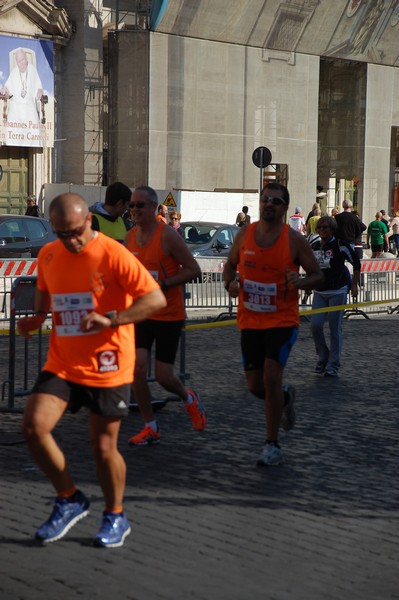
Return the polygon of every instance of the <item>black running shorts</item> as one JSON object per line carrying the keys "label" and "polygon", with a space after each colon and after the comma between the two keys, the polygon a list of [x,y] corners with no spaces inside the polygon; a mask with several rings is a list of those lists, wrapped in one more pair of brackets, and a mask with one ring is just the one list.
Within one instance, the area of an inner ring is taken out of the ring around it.
{"label": "black running shorts", "polygon": [[126,384],[113,387],[99,387],[85,386],[62,379],[53,373],[45,370],[40,373],[31,393],[36,394],[42,393],[54,395],[68,403],[68,409],[73,413],[78,412],[82,406],[86,407],[92,412],[98,415],[106,417],[121,417],[127,415],[131,393],[131,384]]}
{"label": "black running shorts", "polygon": [[283,368],[286,364],[291,350],[296,341],[298,333],[297,327],[281,327],[282,328],[259,329],[261,330],[249,329],[243,329],[241,332],[241,345],[244,368],[245,371],[254,370],[263,370],[265,358],[277,361]]}
{"label": "black running shorts", "polygon": [[178,348],[182,328],[185,321],[165,321],[148,319],[135,325],[135,346],[137,349],[141,348],[150,351],[153,343],[155,340],[155,357],[158,361],[169,364],[174,364]]}

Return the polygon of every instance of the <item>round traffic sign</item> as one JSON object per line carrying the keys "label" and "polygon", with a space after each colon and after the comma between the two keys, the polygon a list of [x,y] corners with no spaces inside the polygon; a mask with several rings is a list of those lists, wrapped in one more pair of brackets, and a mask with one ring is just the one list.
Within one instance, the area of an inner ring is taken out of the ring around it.
{"label": "round traffic sign", "polygon": [[272,157],[271,151],[266,147],[260,146],[253,151],[252,158],[253,163],[259,168],[265,168],[271,163]]}

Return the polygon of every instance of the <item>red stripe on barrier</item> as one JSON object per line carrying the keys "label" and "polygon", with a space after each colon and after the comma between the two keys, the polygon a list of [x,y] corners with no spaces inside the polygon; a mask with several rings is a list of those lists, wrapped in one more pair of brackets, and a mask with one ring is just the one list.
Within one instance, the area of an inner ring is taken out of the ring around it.
{"label": "red stripe on barrier", "polygon": [[17,264],[15,271],[15,275],[18,276],[20,276],[22,273],[26,265],[26,261],[20,261],[19,264]]}
{"label": "red stripe on barrier", "polygon": [[37,261],[31,263],[28,269],[28,275],[30,276],[35,274],[37,267]]}
{"label": "red stripe on barrier", "polygon": [[6,267],[4,274],[4,276],[11,276],[14,268],[15,262],[16,261],[10,261]]}

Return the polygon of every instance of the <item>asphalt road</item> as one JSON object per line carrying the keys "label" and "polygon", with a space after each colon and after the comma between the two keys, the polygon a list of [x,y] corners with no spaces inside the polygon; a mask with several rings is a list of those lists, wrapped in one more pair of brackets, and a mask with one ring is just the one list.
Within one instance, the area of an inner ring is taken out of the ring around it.
{"label": "asphalt road", "polygon": [[[241,367],[238,331],[232,326],[187,332],[187,359],[188,384],[199,392],[208,410],[209,426],[204,432],[194,432],[181,404],[171,401],[158,414],[163,439],[158,447],[129,448],[126,440],[142,426],[138,413],[132,413],[123,423],[119,444],[128,466],[125,509],[133,529],[123,548],[111,550],[94,548],[91,543],[99,524],[103,503],[88,445],[87,414],[67,415],[54,433],[67,455],[77,484],[91,499],[91,514],[73,528],[65,538],[44,548],[32,541],[35,529],[50,514],[54,491],[29,456],[24,443],[0,446],[0,593],[3,600],[118,598],[129,600],[384,600],[399,599],[398,521],[399,517],[398,448],[399,405],[396,382],[398,375],[395,337],[399,327],[398,315],[371,318],[352,318],[344,322],[344,361],[339,380],[314,377],[313,370],[316,359],[307,321],[301,322],[300,335],[286,368],[286,381],[297,387],[297,426],[280,437],[287,461],[282,467],[256,468],[255,464],[265,437],[262,404],[247,392]],[[0,413],[0,440],[4,443],[20,442],[20,414]],[[8,377],[8,337],[0,337],[1,372],[3,381]],[[29,379],[37,369],[36,349],[29,348]],[[18,341],[17,372],[23,371],[22,348]],[[153,384],[154,397],[163,397],[157,385]]]}

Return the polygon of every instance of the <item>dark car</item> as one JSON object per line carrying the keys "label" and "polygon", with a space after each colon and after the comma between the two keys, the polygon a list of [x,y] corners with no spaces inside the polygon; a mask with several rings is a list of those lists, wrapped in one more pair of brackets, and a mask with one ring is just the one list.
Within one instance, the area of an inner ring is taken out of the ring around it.
{"label": "dark car", "polygon": [[0,217],[0,258],[33,258],[37,257],[40,248],[48,242],[57,239],[49,222],[45,219],[27,216],[1,214]]}
{"label": "dark car", "polygon": [[194,257],[227,257],[233,242],[235,236],[240,229],[235,225],[219,223],[203,222],[198,222],[185,222],[181,223],[184,233],[184,238]]}

